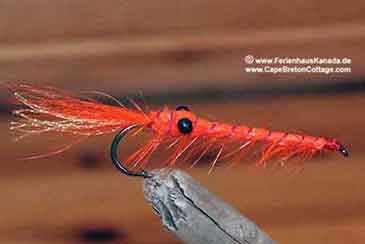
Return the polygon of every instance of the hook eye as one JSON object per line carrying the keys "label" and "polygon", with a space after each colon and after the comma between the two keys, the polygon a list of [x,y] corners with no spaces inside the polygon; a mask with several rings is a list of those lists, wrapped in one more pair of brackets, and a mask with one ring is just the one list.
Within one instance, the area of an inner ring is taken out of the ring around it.
{"label": "hook eye", "polygon": [[149,172],[142,170],[138,172],[131,171],[124,166],[122,162],[119,161],[118,156],[118,146],[121,140],[123,139],[127,132],[137,127],[139,125],[132,125],[130,126],[125,128],[118,132],[118,133],[114,138],[112,142],[111,147],[110,153],[112,162],[117,169],[122,173],[129,176],[134,176],[146,178],[150,178],[153,176]]}

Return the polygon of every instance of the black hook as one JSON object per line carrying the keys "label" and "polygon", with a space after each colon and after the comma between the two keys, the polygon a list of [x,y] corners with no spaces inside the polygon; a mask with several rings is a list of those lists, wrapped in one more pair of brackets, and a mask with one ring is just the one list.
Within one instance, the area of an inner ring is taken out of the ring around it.
{"label": "black hook", "polygon": [[138,172],[134,172],[127,169],[118,159],[118,146],[121,140],[129,130],[133,129],[138,126],[136,125],[132,125],[130,126],[125,128],[120,131],[114,138],[111,145],[111,152],[110,150],[111,159],[116,168],[121,172],[129,176],[136,176],[146,178],[151,178],[152,176],[151,174],[143,170]]}

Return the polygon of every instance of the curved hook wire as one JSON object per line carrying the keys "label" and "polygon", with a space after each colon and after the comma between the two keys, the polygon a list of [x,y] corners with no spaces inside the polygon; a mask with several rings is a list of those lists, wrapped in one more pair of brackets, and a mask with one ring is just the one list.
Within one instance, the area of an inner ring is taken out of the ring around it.
{"label": "curved hook wire", "polygon": [[130,126],[125,128],[120,131],[114,138],[111,145],[111,149],[110,153],[112,162],[117,169],[124,174],[130,176],[136,176],[146,178],[151,178],[152,176],[151,174],[143,170],[142,170],[138,172],[134,172],[127,169],[118,159],[118,146],[123,137],[124,137],[129,130],[133,129],[139,125],[132,125]]}

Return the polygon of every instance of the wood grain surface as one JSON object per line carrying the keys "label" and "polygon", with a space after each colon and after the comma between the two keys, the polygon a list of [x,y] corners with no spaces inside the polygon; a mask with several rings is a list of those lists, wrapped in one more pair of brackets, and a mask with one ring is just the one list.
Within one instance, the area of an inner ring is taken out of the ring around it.
{"label": "wood grain surface", "polygon": [[[337,138],[350,148],[350,157],[345,159],[334,153],[308,161],[303,172],[298,175],[298,167],[293,166],[277,171],[254,168],[252,160],[247,160],[236,170],[227,170],[220,166],[208,177],[208,159],[189,172],[211,190],[238,208],[245,215],[254,221],[280,243],[335,243],[365,243],[364,147],[365,101],[364,85],[365,2],[358,0],[288,1],[242,1],[238,0],[152,1],[39,0],[27,1],[0,0],[0,82],[18,80],[55,85],[75,91],[86,90],[100,90],[119,97],[141,91],[151,99],[152,107],[167,101],[166,97],[178,98],[179,102],[192,105],[193,111],[202,116],[214,120],[280,130],[297,130],[312,134]],[[9,130],[9,97],[1,88],[0,97],[1,166],[0,175],[0,243],[177,243],[173,236],[162,229],[158,218],[144,201],[140,181],[119,175],[108,158],[111,135],[92,138],[58,156],[34,161],[22,161],[17,158],[35,153],[47,152],[68,142],[65,138],[51,137],[36,137],[14,142],[14,136]],[[251,74],[244,72],[245,64],[242,58],[249,54],[258,57],[347,57],[352,59],[351,73],[335,74]],[[123,153],[131,152],[136,144],[123,145]],[[198,92],[213,91],[201,97]],[[188,169],[188,163],[181,166]]]}
{"label": "wood grain surface", "polygon": [[[139,90],[158,92],[174,89],[189,91],[199,88],[245,87],[269,84],[300,84],[328,82],[335,80],[349,80],[364,76],[362,61],[364,57],[363,46],[365,35],[364,3],[358,0],[340,1],[291,1],[283,0],[273,3],[262,1],[247,2],[235,0],[223,1],[209,0],[189,1],[161,1],[150,3],[146,1],[81,1],[55,0],[49,5],[48,1],[40,0],[20,3],[10,0],[1,0],[0,5],[0,77],[2,81],[19,80],[56,84],[67,88],[78,89],[102,89],[115,94],[134,93]],[[352,73],[326,75],[316,74],[309,76],[303,73],[289,74],[254,74],[244,72],[245,64],[242,60],[248,54],[258,57],[348,57],[352,59]]]}

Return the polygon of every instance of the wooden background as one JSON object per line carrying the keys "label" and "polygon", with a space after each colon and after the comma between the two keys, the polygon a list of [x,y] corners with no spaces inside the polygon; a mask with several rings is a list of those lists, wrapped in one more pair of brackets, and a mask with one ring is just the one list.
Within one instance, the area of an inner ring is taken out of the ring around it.
{"label": "wooden background", "polygon": [[[296,129],[317,135],[336,137],[349,146],[352,156],[346,160],[335,153],[310,160],[301,175],[282,170],[274,173],[268,170],[243,167],[234,171],[217,170],[209,177],[205,163],[189,172],[210,189],[235,206],[264,229],[280,243],[365,243],[364,145],[365,70],[363,65],[365,36],[365,2],[357,0],[292,1],[284,0],[274,1],[206,0],[184,1],[98,1],[44,0],[24,1],[0,0],[0,81],[22,80],[51,84],[73,90],[102,90],[118,97],[143,91],[150,105],[181,102],[191,104],[195,112],[212,119],[255,126],[268,126],[274,129]],[[46,138],[35,138],[21,142],[12,142],[13,136],[9,131],[8,94],[3,90],[0,130],[3,136],[0,142],[2,154],[0,176],[0,243],[179,243],[161,227],[158,218],[143,200],[140,180],[119,176],[107,158],[111,136],[96,138],[61,155],[36,161],[18,161],[17,157],[48,150],[50,146]],[[352,72],[344,74],[245,74],[242,59],[247,53],[259,57],[277,56],[310,57],[347,57],[352,59]]]}

